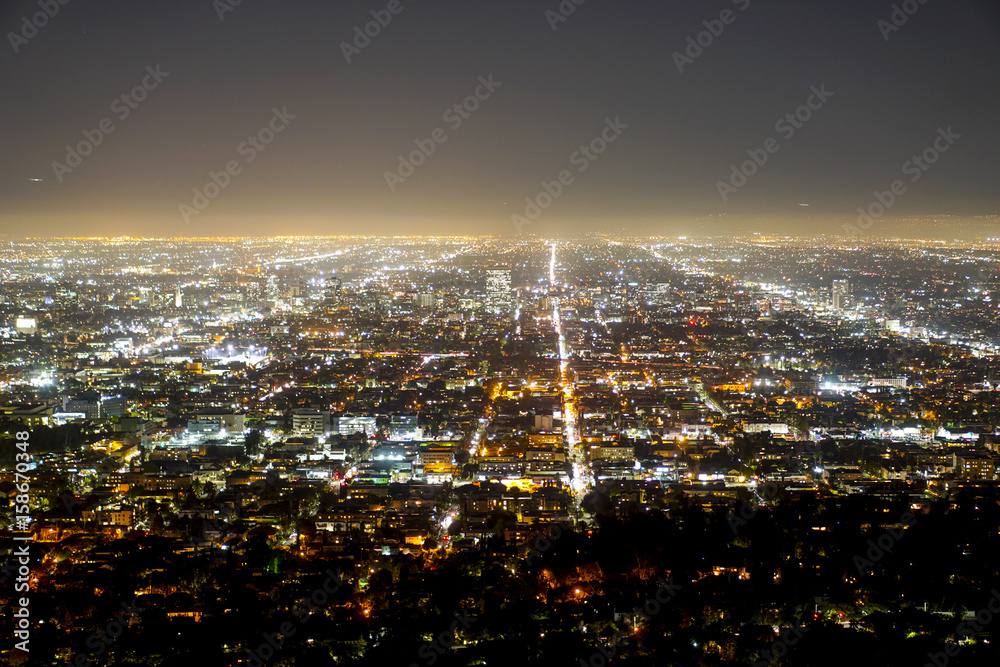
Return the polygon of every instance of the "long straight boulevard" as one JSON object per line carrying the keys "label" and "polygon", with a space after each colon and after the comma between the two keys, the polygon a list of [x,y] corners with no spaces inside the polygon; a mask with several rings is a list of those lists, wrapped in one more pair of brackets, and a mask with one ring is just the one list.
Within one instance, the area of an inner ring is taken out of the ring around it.
{"label": "long straight boulevard", "polygon": [[574,376],[571,366],[572,352],[567,343],[563,325],[560,292],[560,284],[557,277],[559,270],[557,244],[552,242],[549,266],[549,294],[552,301],[552,312],[551,319],[558,346],[558,376],[562,405],[563,432],[572,473],[571,484],[572,489],[574,514],[578,521],[585,522],[584,516],[580,509],[585,496],[592,487],[592,473],[579,431]]}

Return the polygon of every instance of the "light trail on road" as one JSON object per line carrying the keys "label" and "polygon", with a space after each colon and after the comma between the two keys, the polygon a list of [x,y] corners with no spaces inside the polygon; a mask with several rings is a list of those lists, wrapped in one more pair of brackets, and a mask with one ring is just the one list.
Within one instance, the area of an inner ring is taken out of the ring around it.
{"label": "light trail on road", "polygon": [[[559,380],[563,401],[563,412],[564,432],[573,472],[572,486],[575,508],[579,507],[588,491],[589,467],[583,456],[579,431],[573,379],[570,370],[570,351],[567,345],[560,310],[560,301],[558,297],[553,297],[552,314],[553,327],[558,338],[559,371]],[[550,287],[553,292],[557,286],[555,277],[557,265],[557,246],[553,242],[550,261],[549,274]]]}

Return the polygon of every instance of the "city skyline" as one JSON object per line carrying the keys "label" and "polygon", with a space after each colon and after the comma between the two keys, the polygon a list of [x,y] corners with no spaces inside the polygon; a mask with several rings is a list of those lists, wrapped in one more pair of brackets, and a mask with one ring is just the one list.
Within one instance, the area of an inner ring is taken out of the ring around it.
{"label": "city skyline", "polygon": [[967,665],[997,662],[990,620],[1000,609],[995,551],[1000,481],[1000,240],[848,242],[783,237],[538,239],[469,237],[103,238],[13,239],[0,247],[0,556],[0,603],[12,609],[0,658],[13,665],[358,665],[480,665],[514,660],[530,667],[623,665],[774,664],[936,665],[959,652]]}
{"label": "city skyline", "polygon": [[0,631],[0,663],[18,667],[694,667],[961,667],[1000,664],[1000,306],[1000,4],[993,0],[434,0],[6,0],[0,3]]}

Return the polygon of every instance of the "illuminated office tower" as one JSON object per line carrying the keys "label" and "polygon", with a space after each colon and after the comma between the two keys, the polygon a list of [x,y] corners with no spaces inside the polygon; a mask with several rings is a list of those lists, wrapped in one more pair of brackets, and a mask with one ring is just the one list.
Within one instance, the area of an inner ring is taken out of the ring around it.
{"label": "illuminated office tower", "polygon": [[324,295],[325,301],[329,304],[335,304],[339,303],[342,293],[342,280],[336,276],[332,276],[326,279]]}
{"label": "illuminated office tower", "polygon": [[833,310],[838,312],[846,310],[851,307],[851,292],[849,280],[834,280],[832,287],[832,306]]}
{"label": "illuminated office tower", "polygon": [[488,311],[498,313],[510,311],[512,306],[511,275],[511,268],[494,268],[486,270],[486,296],[484,304]]}

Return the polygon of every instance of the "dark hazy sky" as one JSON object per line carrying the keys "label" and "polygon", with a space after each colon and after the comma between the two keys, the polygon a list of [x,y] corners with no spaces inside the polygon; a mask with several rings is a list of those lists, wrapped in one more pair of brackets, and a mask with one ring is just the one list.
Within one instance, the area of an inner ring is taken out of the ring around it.
{"label": "dark hazy sky", "polygon": [[[222,234],[514,233],[511,217],[563,170],[571,170],[573,182],[525,232],[618,231],[624,228],[692,232],[719,220],[782,219],[793,229],[823,232],[831,217],[850,215],[899,178],[907,187],[889,213],[901,216],[930,214],[987,215],[1000,213],[1000,4],[992,0],[928,0],[885,40],[877,22],[894,12],[889,0],[716,0],[709,1],[587,0],[553,31],[545,11],[558,11],[559,0],[400,0],[403,10],[348,64],[341,47],[390,0],[245,0],[221,20],[213,0],[70,0],[29,39],[12,38],[39,9],[38,0],[4,0],[0,5],[0,233],[179,235]],[[716,184],[771,136],[780,149],[725,203]],[[384,175],[438,127],[448,139],[392,193]],[[187,225],[179,207],[233,159],[242,171]],[[736,19],[680,73],[672,55],[728,8]],[[939,127],[962,135],[916,183],[902,173],[905,162],[933,145]],[[790,139],[774,123],[807,101],[812,85],[834,93]],[[105,118],[115,127],[71,173],[52,167]],[[442,113],[476,91],[479,76],[502,83],[457,129]],[[251,163],[244,140],[267,126],[276,107],[297,116]],[[600,135],[609,116],[629,125],[595,162],[572,160],[574,152]],[[120,96],[143,82],[148,65],[170,74],[124,117]]]}

